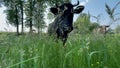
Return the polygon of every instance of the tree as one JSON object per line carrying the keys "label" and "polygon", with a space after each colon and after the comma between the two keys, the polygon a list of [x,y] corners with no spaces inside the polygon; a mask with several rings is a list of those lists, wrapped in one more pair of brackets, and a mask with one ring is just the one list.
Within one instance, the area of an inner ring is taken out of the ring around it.
{"label": "tree", "polygon": [[[44,13],[45,11],[46,5],[44,0],[27,0],[25,5],[26,5],[25,9],[25,13],[27,17],[26,18],[26,26],[30,27],[30,34],[32,31],[34,25],[35,28],[36,26],[38,30],[38,34],[40,30],[38,29],[43,28],[44,24],[45,25],[44,19],[43,15],[44,17]],[[38,9],[38,7],[39,7],[39,8]]]}
{"label": "tree", "polygon": [[80,15],[74,24],[75,28],[77,31],[77,33],[85,34],[90,32],[88,26],[89,28],[91,21],[90,23],[90,18],[89,14],[84,13],[80,14]]}
{"label": "tree", "polygon": [[33,21],[33,15],[35,4],[35,0],[27,0],[25,5],[25,9],[26,19],[26,26],[29,26],[30,28],[30,33],[32,33]]}
{"label": "tree", "polygon": [[2,4],[5,6],[7,7],[5,8],[7,8],[5,12],[6,12],[7,16],[7,21],[8,19],[9,23],[17,27],[16,30],[17,28],[17,34],[19,34],[19,24],[21,24],[22,22],[22,32],[23,34],[23,8],[24,0],[3,0]]}
{"label": "tree", "polygon": [[100,26],[98,23],[94,22],[95,23],[91,23],[89,27],[90,32],[92,32],[92,31]]}
{"label": "tree", "polygon": [[[34,10],[35,8],[34,15],[34,20],[33,18],[34,22],[34,27],[36,27],[38,31],[38,34],[43,31],[41,30],[44,28],[45,28],[46,25],[44,19],[44,13],[46,6],[47,5],[43,5],[43,2],[37,2],[35,7]],[[44,6],[41,6],[42,5]],[[38,7],[39,7],[39,8],[38,9]]]}
{"label": "tree", "polygon": [[39,31],[43,29],[45,27],[44,16],[43,18],[46,7],[44,6],[48,5],[51,6],[56,4],[54,3],[62,3],[67,1],[67,2],[70,0],[1,0],[0,2],[0,6],[1,4],[5,4],[3,5],[7,7],[7,8],[6,12],[8,21],[9,21],[9,23],[15,26],[16,26],[18,35],[19,33],[19,24],[22,24],[21,30],[22,28],[22,34],[24,31],[24,24],[23,20],[25,19],[23,19],[24,13],[26,15],[25,20],[26,20],[25,25],[28,25],[26,26],[30,27],[30,32],[32,32],[32,28],[33,26],[37,28],[38,28],[38,34],[39,32]]}
{"label": "tree", "polygon": [[18,1],[16,0],[9,0],[11,1],[4,0],[4,4],[7,8],[5,12],[7,15],[7,19],[11,25],[17,26],[16,27],[17,35],[19,35],[19,14]]}
{"label": "tree", "polygon": [[[46,5],[49,5],[50,6],[56,3],[60,3],[64,1],[69,1],[67,0],[26,0],[25,8],[26,20],[26,26],[30,27],[30,32],[32,32],[32,27],[34,26],[38,28],[38,32],[40,27],[42,29],[44,26],[45,25],[44,18],[43,18],[46,7]],[[39,7],[39,8],[38,9],[38,7]]]}
{"label": "tree", "polygon": [[56,4],[61,4],[66,2],[70,2],[72,0],[48,0],[46,1],[49,6],[52,6]]}
{"label": "tree", "polygon": [[24,0],[19,0],[19,4],[20,12],[21,23],[22,25],[21,30],[22,28],[21,32],[23,35],[24,31],[24,24],[23,19],[24,9],[23,11],[24,7]]}
{"label": "tree", "polygon": [[[81,14],[80,14],[78,18],[74,23],[75,28],[75,32],[82,34],[85,34],[92,33],[94,29],[99,27],[100,26],[98,22],[98,18],[97,17],[97,22],[92,22],[91,23],[90,18],[92,15],[91,15],[88,13],[89,14],[83,13]],[[95,15],[94,17],[96,17]]]}

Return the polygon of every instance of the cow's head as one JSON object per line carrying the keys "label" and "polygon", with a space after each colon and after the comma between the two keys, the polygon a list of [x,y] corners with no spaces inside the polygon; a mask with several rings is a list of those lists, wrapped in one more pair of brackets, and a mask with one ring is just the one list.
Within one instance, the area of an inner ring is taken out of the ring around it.
{"label": "cow's head", "polygon": [[[54,15],[57,15],[56,19],[54,21],[51,26],[50,30],[47,32],[52,33],[53,33],[57,34],[57,38],[61,39],[63,41],[63,45],[64,45],[67,39],[68,35],[68,33],[70,33],[73,29],[73,24],[72,26],[73,20],[73,14],[76,13],[78,14],[79,13],[84,9],[84,6],[78,6],[79,4],[79,0],[76,5],[75,3],[74,5],[70,3],[63,3],[63,4],[59,6],[59,5],[54,6],[56,7],[51,7],[50,10]],[[74,10],[75,5],[76,7]]]}
{"label": "cow's head", "polygon": [[[78,6],[79,5],[79,1],[77,2],[77,4],[75,4],[74,5],[70,3],[65,3],[59,6],[56,4],[56,6],[51,8],[50,8],[50,10],[55,15],[61,14],[66,16],[66,15],[70,15],[71,14],[77,13],[77,14],[80,13],[84,9],[84,6]],[[75,10],[74,7],[76,7]],[[77,6],[77,7],[76,7]]]}
{"label": "cow's head", "polygon": [[100,32],[105,34],[108,30],[110,26],[111,25],[101,25],[103,26],[99,26],[100,30]]}

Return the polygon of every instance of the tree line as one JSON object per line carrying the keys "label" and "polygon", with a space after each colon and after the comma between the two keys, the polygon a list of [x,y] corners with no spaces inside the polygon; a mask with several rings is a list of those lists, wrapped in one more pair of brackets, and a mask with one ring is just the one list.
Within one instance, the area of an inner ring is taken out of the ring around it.
{"label": "tree line", "polygon": [[[6,16],[7,14],[7,19],[8,23],[16,27],[16,29],[17,35],[22,34],[24,33],[24,27],[29,27],[29,31],[31,34],[34,26],[38,31],[36,32],[40,33],[42,29],[44,29],[46,26],[44,18],[45,13],[47,6],[51,6],[56,4],[54,3],[62,3],[66,1],[67,2],[70,0],[1,0],[0,2],[0,6],[3,5],[8,9],[5,10]],[[19,29],[19,25],[21,25],[21,33],[20,33]]]}

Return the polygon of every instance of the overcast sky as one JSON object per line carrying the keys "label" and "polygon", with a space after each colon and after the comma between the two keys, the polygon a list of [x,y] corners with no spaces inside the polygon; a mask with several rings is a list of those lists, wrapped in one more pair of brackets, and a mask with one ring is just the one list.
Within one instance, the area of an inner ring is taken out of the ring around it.
{"label": "overcast sky", "polygon": [[[114,7],[117,2],[120,1],[120,0],[79,0],[81,5],[85,5],[85,8],[83,12],[88,13],[88,10],[90,14],[96,16],[100,14],[101,14],[100,24],[103,25],[109,25],[109,18],[105,10],[105,3],[107,3],[111,8]],[[7,24],[6,21],[6,16],[4,12],[5,8],[6,7],[0,7],[0,31],[15,31],[15,27],[11,27],[13,26]],[[119,12],[120,14],[120,5],[119,5],[116,12],[117,14]],[[75,15],[74,18],[74,22],[76,20],[79,15]],[[111,26],[112,28],[116,26],[118,22],[120,22],[119,20],[116,24],[114,24]],[[77,0],[72,0],[72,2],[73,4],[77,2]],[[95,19],[91,19],[93,21],[97,21]],[[48,21],[47,19],[46,23]],[[120,18],[120,15],[119,16]]]}

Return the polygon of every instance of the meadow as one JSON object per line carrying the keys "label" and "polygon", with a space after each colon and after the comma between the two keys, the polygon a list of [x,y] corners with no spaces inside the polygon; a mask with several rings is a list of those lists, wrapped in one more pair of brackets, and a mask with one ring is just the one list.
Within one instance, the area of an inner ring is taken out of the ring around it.
{"label": "meadow", "polygon": [[13,34],[5,33],[1,33],[0,36],[0,68],[120,68],[120,35],[112,34],[108,34],[104,37],[103,35],[96,35],[90,34],[84,35],[76,34],[70,35],[66,44],[66,47],[63,47],[62,42],[55,42],[55,40],[54,39],[49,37],[45,34],[41,35],[33,34],[29,35],[23,35],[17,36]]}

